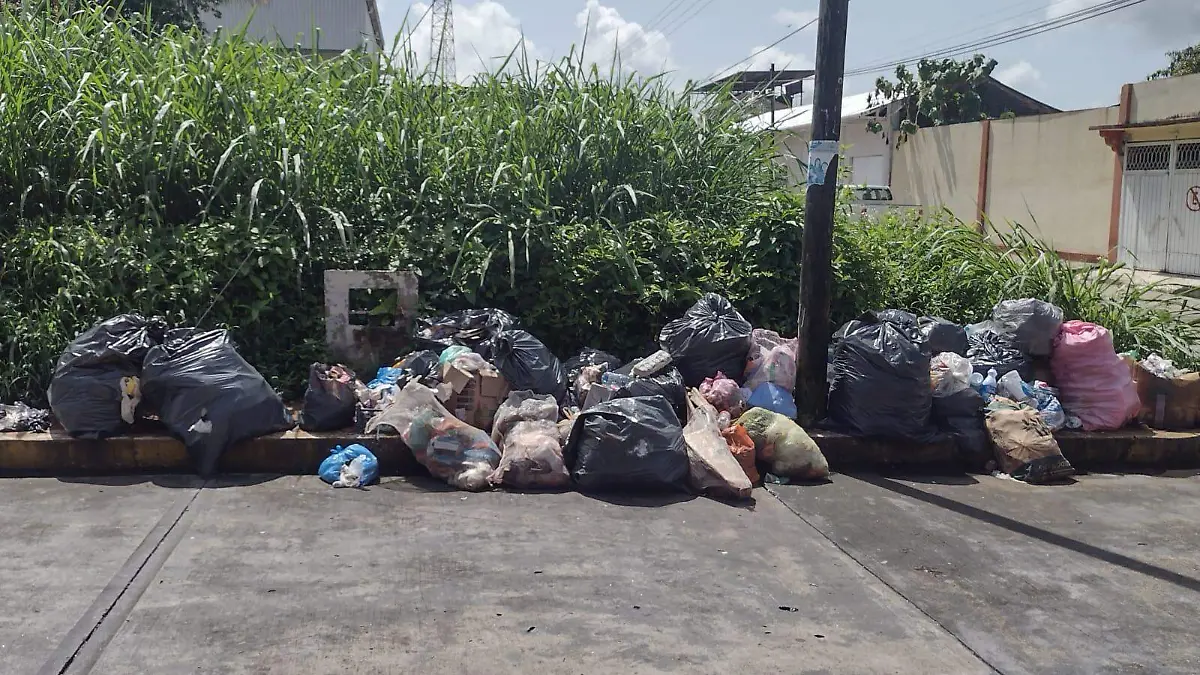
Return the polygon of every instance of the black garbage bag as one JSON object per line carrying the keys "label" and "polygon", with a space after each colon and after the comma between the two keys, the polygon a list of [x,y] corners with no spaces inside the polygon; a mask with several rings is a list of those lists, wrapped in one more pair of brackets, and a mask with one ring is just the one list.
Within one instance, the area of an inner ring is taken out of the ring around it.
{"label": "black garbage bag", "polygon": [[[582,404],[586,397],[591,385],[598,381],[595,377],[597,373],[614,372],[621,368],[622,363],[620,359],[608,353],[586,346],[579,354],[566,361],[563,365],[571,392],[576,397],[577,403]],[[593,372],[585,373],[584,368],[594,368]]]}
{"label": "black garbage bag", "polygon": [[975,324],[968,333],[968,348],[966,356],[971,360],[974,371],[985,376],[990,369],[996,369],[998,378],[1011,371],[1017,371],[1024,381],[1033,381],[1033,362],[1029,356],[985,324]]}
{"label": "black garbage bag", "polygon": [[991,324],[996,333],[1019,350],[1033,356],[1051,356],[1052,342],[1059,332],[1065,315],[1062,310],[1051,303],[1031,298],[1014,300],[1003,300],[994,307]]}
{"label": "black garbage bag", "polygon": [[[132,417],[142,390],[137,380],[141,373],[143,360],[150,349],[161,342],[167,329],[165,321],[159,317],[147,319],[137,314],[124,314],[99,323],[73,340],[59,358],[47,393],[54,416],[73,437],[97,439],[121,433],[134,421]],[[123,398],[127,401],[124,412],[122,408]]]}
{"label": "black garbage bag", "polygon": [[511,391],[529,390],[537,394],[552,394],[561,405],[567,400],[567,380],[561,362],[542,342],[524,330],[510,330],[502,333],[496,338],[493,362],[506,380]]}
{"label": "black garbage bag", "polygon": [[864,317],[856,329],[838,332],[844,336],[834,343],[833,376],[828,399],[829,422],[853,434],[922,441],[928,441],[938,436],[931,420],[932,398],[930,371],[930,356],[907,334],[891,321],[878,321],[872,324]]}
{"label": "black garbage bag", "polygon": [[310,367],[308,384],[300,417],[300,427],[309,432],[334,431],[353,426],[357,399],[355,393],[355,373],[347,367],[339,365],[331,366],[321,363],[314,363]]}
{"label": "black garbage bag", "polygon": [[906,334],[913,335],[919,335],[920,321],[915,314],[903,310],[893,309],[885,309],[873,313],[877,320],[890,322],[896,326],[902,328]]}
{"label": "black garbage bag", "polygon": [[231,445],[243,440],[293,428],[293,422],[281,399],[262,376],[240,356],[225,330],[200,331],[196,329],[170,330],[162,345],[153,347],[146,356],[142,383],[145,400],[159,415],[172,434],[184,442],[199,474],[206,476],[215,473],[220,456]]}
{"label": "black garbage bag", "polygon": [[[677,368],[670,367],[650,377],[640,378],[635,377],[628,383],[620,386],[614,394],[612,398],[625,398],[651,396],[661,396],[666,399],[680,420],[685,420],[687,416],[687,391],[681,374]],[[636,360],[617,370],[618,373],[628,375],[640,360]]]}
{"label": "black garbage bag", "polygon": [[961,460],[968,470],[982,472],[990,460],[994,458],[990,437],[986,427],[984,411],[985,402],[981,394],[975,390],[967,388],[946,397],[933,397],[933,419],[939,430],[948,434],[954,439]]}
{"label": "black garbage bag", "polygon": [[519,327],[519,322],[511,314],[499,309],[488,308],[463,310],[432,318],[419,317],[416,322],[415,340],[420,347],[440,353],[447,347],[457,345],[469,347],[489,361],[494,357],[495,340],[502,332]]}
{"label": "black garbage bag", "polygon": [[696,387],[707,378],[715,376],[718,371],[739,382],[743,379],[746,356],[751,344],[751,326],[726,298],[709,292],[680,318],[670,322],[661,330],[659,338],[661,347],[669,353],[680,371],[687,386]]}
{"label": "black garbage bag", "polygon": [[580,413],[576,419],[564,450],[564,458],[574,481],[580,489],[597,491],[616,490],[621,491],[656,490],[685,491],[689,468],[689,462],[680,421],[663,396],[614,399],[598,404]]}
{"label": "black garbage bag", "polygon": [[919,321],[919,329],[924,343],[928,352],[932,355],[949,352],[965,356],[968,348],[967,337],[965,328],[939,317],[922,317]]}
{"label": "black garbage bag", "polygon": [[396,367],[409,371],[413,379],[422,379],[440,376],[439,360],[440,352],[429,350],[410,352],[398,362]]}

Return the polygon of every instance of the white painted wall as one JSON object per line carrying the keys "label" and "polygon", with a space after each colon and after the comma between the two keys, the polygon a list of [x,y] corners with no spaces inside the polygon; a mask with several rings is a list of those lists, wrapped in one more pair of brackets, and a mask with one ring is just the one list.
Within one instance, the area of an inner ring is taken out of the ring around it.
{"label": "white painted wall", "polygon": [[[842,155],[845,167],[850,168],[850,175],[845,179],[849,182],[889,185],[891,169],[891,149],[884,135],[873,133],[867,130],[868,117],[851,117],[843,120],[841,138]],[[805,183],[805,175],[796,162],[797,157],[802,163],[807,161],[808,145],[811,135],[811,127],[796,130],[776,132],[776,141],[779,148],[779,161],[788,167],[791,182],[796,186]],[[861,180],[855,169],[865,178],[871,177],[871,180]]]}

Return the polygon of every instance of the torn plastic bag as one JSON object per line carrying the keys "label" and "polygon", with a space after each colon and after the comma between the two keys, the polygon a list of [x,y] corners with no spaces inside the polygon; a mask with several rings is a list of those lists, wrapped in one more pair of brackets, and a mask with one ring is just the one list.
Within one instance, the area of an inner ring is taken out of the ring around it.
{"label": "torn plastic bag", "polygon": [[524,330],[510,330],[502,333],[496,338],[493,362],[507,381],[510,389],[515,391],[528,390],[536,393],[553,395],[560,404],[566,403],[567,387],[566,374],[558,358],[537,338]]}
{"label": "torn plastic bag", "polygon": [[730,425],[721,432],[731,452],[742,468],[752,485],[758,485],[761,479],[756,466],[756,454],[754,441],[750,437],[744,426],[735,423]]}
{"label": "torn plastic bag", "polygon": [[654,490],[685,491],[689,467],[688,454],[679,420],[665,398],[660,396],[615,399],[601,403],[579,414],[572,429],[564,454],[573,479],[580,489],[597,491],[612,490]]}
{"label": "torn plastic bag", "polygon": [[1042,483],[1070,476],[1075,471],[1063,455],[1051,431],[1036,411],[998,396],[988,407],[986,415],[986,426],[994,446],[1000,470],[1016,479],[1035,484]]}
{"label": "torn plastic bag", "polygon": [[412,451],[417,461],[427,468],[434,477],[444,480],[452,486],[463,490],[480,491],[490,488],[488,478],[498,466],[500,461],[499,451],[487,433],[462,422],[445,409],[437,399],[435,391],[416,382],[410,382],[383,411],[366,424],[366,433],[371,434],[382,428],[393,429]]}
{"label": "torn plastic bag", "polygon": [[0,432],[43,432],[48,430],[51,426],[50,412],[46,410],[33,408],[21,402],[17,402],[13,405],[0,404]]}
{"label": "torn plastic bag", "polygon": [[[321,464],[318,470],[320,478],[336,487],[359,487],[369,485],[377,481],[379,476],[379,466],[377,457],[363,445],[353,444],[344,448],[339,445],[332,449],[330,454]],[[351,465],[355,465],[353,471],[346,471]]]}
{"label": "torn plastic bag", "polygon": [[1015,300],[1005,300],[998,303],[993,309],[991,327],[1002,338],[1022,352],[1034,356],[1049,356],[1052,350],[1053,342],[1063,323],[1064,315],[1062,310],[1053,304],[1032,298]]}
{"label": "torn plastic bag", "polygon": [[984,376],[992,369],[996,369],[998,377],[1015,370],[1025,381],[1032,378],[1033,364],[1031,358],[991,328],[991,321],[971,326],[967,333],[968,341],[967,357],[971,361],[974,371]]}
{"label": "torn plastic bag", "polygon": [[[662,396],[667,400],[675,412],[678,419],[686,419],[687,412],[686,405],[686,388],[681,374],[678,369],[671,367],[650,377],[642,378],[633,378],[629,382],[619,386],[611,398],[627,398],[647,396]],[[625,370],[631,370],[640,361],[634,361],[619,370],[618,374],[625,374]]]}
{"label": "torn plastic bag", "polygon": [[160,318],[147,319],[137,314],[124,314],[100,322],[70,343],[59,358],[47,393],[51,407],[58,422],[74,437],[97,439],[119,434],[135,421],[135,412],[142,395],[142,388],[139,379],[147,352],[161,342],[167,329],[165,321]]}
{"label": "torn plastic bag", "polygon": [[357,398],[355,394],[355,373],[347,367],[340,365],[331,366],[321,363],[314,363],[310,367],[308,384],[300,417],[300,427],[307,431],[331,431],[343,429],[353,425]]}
{"label": "torn plastic bag", "polygon": [[731,417],[739,417],[746,408],[746,398],[737,382],[725,376],[723,372],[718,371],[714,377],[707,378],[699,385],[699,391],[706,401],[713,406],[720,412],[729,412]]}
{"label": "torn plastic bag", "polygon": [[733,455],[721,433],[716,409],[694,388],[688,393],[689,419],[683,430],[689,461],[689,486],[699,494],[721,498],[744,499],[750,497],[753,487],[747,475]]}
{"label": "torn plastic bag", "polygon": [[563,365],[568,382],[577,401],[581,404],[585,401],[592,384],[599,382],[602,375],[606,372],[614,372],[621,368],[622,363],[618,358],[605,352],[588,347],[583,349],[579,354],[566,361]]}
{"label": "torn plastic bag", "polygon": [[434,318],[417,318],[415,340],[422,348],[441,353],[447,347],[458,345],[469,347],[488,360],[493,360],[495,340],[502,332],[519,327],[519,323],[513,316],[502,310],[491,308],[456,311]]}
{"label": "torn plastic bag", "polygon": [[745,386],[752,390],[765,383],[770,382],[790,392],[794,390],[797,371],[798,338],[785,339],[773,331],[754,328],[751,339],[751,346],[747,354],[745,373]]}
{"label": "torn plastic bag", "polygon": [[503,440],[502,453],[498,468],[488,477],[493,485],[503,484],[518,489],[561,489],[570,485],[570,475],[565,466],[558,426],[554,421],[546,420],[516,421],[507,432]]}
{"label": "torn plastic bag", "polygon": [[929,355],[900,327],[889,321],[868,322],[864,317],[858,327],[843,333],[844,337],[834,343],[833,375],[828,398],[829,421],[853,434],[905,439],[921,442],[935,438],[938,434],[931,421],[932,397]]}
{"label": "torn plastic bag", "polygon": [[686,312],[683,317],[670,322],[661,330],[659,338],[662,349],[670,354],[688,387],[698,387],[705,378],[714,377],[719,370],[738,382],[743,378],[746,356],[750,347],[752,327],[726,298],[710,292]]}
{"label": "torn plastic bag", "polygon": [[294,422],[279,396],[262,376],[239,355],[225,330],[200,331],[196,329],[171,330],[162,344],[151,348],[145,359],[142,384],[146,401],[174,436],[183,441],[200,475],[205,476],[213,474],[224,451],[230,446],[243,440],[293,428]]}
{"label": "torn plastic bag", "polygon": [[761,408],[752,408],[737,420],[737,424],[743,426],[754,443],[757,457],[767,463],[771,474],[792,479],[807,480],[818,480],[827,477],[829,473],[828,462],[817,445],[805,431],[791,419]]}
{"label": "torn plastic bag", "polygon": [[931,354],[952,353],[962,356],[967,353],[968,345],[966,331],[964,327],[953,323],[939,317],[922,317],[919,321],[919,328],[923,342]]}
{"label": "torn plastic bag", "polygon": [[960,459],[969,470],[982,472],[993,457],[993,452],[984,419],[984,409],[985,402],[981,394],[972,388],[968,387],[944,396],[935,396],[933,400],[933,419],[940,430],[948,434],[954,439]]}
{"label": "torn plastic bag", "polygon": [[770,382],[766,382],[757,387],[747,399],[747,407],[754,407],[763,408],[782,415],[791,419],[795,419],[798,411],[791,392]]}
{"label": "torn plastic bag", "polygon": [[1061,330],[1054,342],[1051,364],[1063,408],[1070,414],[1078,417],[1087,431],[1116,430],[1124,426],[1139,414],[1142,405],[1129,367],[1115,352],[1111,335],[1103,326],[1081,321],[1069,321],[1061,325]]}

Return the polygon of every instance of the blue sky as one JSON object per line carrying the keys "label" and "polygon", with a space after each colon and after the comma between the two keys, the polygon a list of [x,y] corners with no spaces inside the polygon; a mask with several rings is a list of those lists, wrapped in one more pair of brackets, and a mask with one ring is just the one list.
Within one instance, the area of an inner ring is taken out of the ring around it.
{"label": "blue sky", "polygon": [[[486,67],[495,67],[496,59],[524,38],[528,52],[541,60],[565,56],[587,27],[590,59],[608,64],[616,47],[626,67],[645,73],[670,70],[676,80],[702,79],[751,55],[817,14],[817,0],[459,0],[455,2],[456,58],[460,78]],[[999,62],[997,77],[1035,97],[1064,110],[1116,104],[1122,83],[1140,80],[1166,63],[1165,51],[1200,42],[1200,0],[1145,0],[1141,4],[1055,31],[984,51]],[[1098,4],[1105,0],[1011,0],[1002,3],[973,0],[851,0],[846,67],[858,68],[914,56]],[[811,67],[815,45],[815,25],[742,66]],[[385,32],[390,37],[400,32],[407,15],[410,28],[428,10],[428,3],[378,0]],[[410,43],[420,59],[428,57],[429,19],[417,26]],[[871,90],[876,73],[846,79],[846,94]]]}

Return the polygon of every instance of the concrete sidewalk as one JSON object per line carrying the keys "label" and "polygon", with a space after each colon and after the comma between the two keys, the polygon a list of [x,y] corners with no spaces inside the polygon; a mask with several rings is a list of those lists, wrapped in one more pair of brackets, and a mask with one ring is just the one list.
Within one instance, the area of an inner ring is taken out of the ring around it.
{"label": "concrete sidewalk", "polygon": [[961,477],[933,482],[837,475],[829,484],[758,489],[752,508],[687,497],[599,499],[578,494],[464,494],[423,479],[391,479],[367,490],[334,491],[311,477],[217,480],[165,477],[0,480],[0,554],[7,562],[0,588],[0,673],[572,673],[993,673],[1198,672],[1200,648],[1191,637],[1200,615],[1200,564],[1193,553],[1200,541],[1200,480],[1194,477],[1084,476],[1072,484],[1037,488],[1009,481]]}

